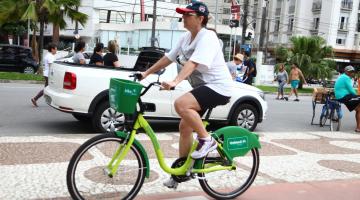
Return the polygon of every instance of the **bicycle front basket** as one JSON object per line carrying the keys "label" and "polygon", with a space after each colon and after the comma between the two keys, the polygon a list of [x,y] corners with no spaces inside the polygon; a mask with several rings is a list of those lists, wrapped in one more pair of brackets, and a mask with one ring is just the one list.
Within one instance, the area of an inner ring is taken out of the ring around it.
{"label": "bicycle front basket", "polygon": [[123,113],[130,114],[134,113],[139,96],[140,96],[143,85],[133,81],[126,80],[114,78],[111,78],[110,82],[109,97],[110,106],[117,111]]}

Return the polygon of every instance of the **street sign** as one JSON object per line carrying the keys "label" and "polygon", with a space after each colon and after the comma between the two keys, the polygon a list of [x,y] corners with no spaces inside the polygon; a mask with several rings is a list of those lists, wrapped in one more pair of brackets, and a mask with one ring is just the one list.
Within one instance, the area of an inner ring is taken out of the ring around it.
{"label": "street sign", "polygon": [[230,20],[229,25],[231,28],[236,27],[234,28],[239,27],[239,20]]}
{"label": "street sign", "polygon": [[240,13],[240,5],[232,5],[231,8],[231,13]]}

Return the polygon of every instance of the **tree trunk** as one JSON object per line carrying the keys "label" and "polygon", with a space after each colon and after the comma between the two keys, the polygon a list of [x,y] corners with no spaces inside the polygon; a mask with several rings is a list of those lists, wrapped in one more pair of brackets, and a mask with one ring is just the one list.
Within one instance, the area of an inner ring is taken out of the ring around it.
{"label": "tree trunk", "polygon": [[39,55],[37,46],[36,35],[36,31],[34,28],[31,42],[32,53],[33,57],[36,61],[38,64],[39,62]]}
{"label": "tree trunk", "polygon": [[53,24],[53,31],[52,42],[56,44],[57,46],[59,42],[59,33],[60,29],[59,25],[57,25]]}
{"label": "tree trunk", "polygon": [[44,20],[41,20],[40,23],[40,28],[39,43],[39,59],[41,65],[42,63],[42,57],[44,42],[44,28],[45,24]]}

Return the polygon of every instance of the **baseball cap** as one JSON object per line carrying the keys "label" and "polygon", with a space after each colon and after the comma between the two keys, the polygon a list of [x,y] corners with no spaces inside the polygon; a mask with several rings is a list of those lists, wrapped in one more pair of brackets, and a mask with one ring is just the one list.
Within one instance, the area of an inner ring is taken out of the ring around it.
{"label": "baseball cap", "polygon": [[354,67],[350,65],[345,67],[345,71],[352,72],[350,71],[355,71]]}
{"label": "baseball cap", "polygon": [[241,54],[239,53],[235,55],[234,58],[239,59],[237,60],[243,61],[244,56]]}
{"label": "baseball cap", "polygon": [[179,8],[181,7],[176,8],[176,12],[180,14],[191,13],[195,13],[200,16],[207,16],[209,15],[209,11],[207,6],[202,2],[198,1],[193,1],[193,2],[187,5],[186,8]]}

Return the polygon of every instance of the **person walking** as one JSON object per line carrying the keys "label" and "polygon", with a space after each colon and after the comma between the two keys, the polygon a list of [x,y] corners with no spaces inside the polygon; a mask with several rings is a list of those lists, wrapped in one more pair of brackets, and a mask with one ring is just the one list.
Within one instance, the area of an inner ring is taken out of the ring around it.
{"label": "person walking", "polygon": [[242,82],[248,84],[248,85],[252,85],[253,81],[253,78],[256,77],[256,66],[254,62],[250,57],[250,52],[246,51],[244,53],[244,64],[246,67],[245,72],[243,76]]}
{"label": "person walking", "polygon": [[284,63],[282,63],[279,65],[279,69],[275,78],[274,81],[277,81],[279,85],[278,88],[278,93],[276,99],[279,100],[279,99],[283,100],[284,98],[284,87],[288,81],[288,75],[285,69]]}
{"label": "person walking", "polygon": [[[43,64],[44,62],[43,76],[45,80],[44,88],[45,87],[48,85],[48,78],[50,69],[52,64],[55,60],[55,55],[57,51],[57,47],[55,44],[51,43],[49,43],[47,48],[48,52],[44,59]],[[42,90],[40,90],[36,96],[32,98],[31,99],[32,104],[36,107],[38,107],[37,102],[38,99],[43,96],[44,90],[43,88]]]}
{"label": "person walking", "polygon": [[307,83],[304,77],[302,72],[299,68],[297,63],[293,63],[291,67],[291,69],[289,77],[289,82],[287,82],[291,84],[291,90],[289,95],[287,96],[289,97],[284,97],[287,102],[292,95],[293,92],[295,94],[296,98],[294,101],[299,101],[298,96],[298,91],[297,89],[299,85],[300,80],[300,76],[303,80],[305,85]]}

